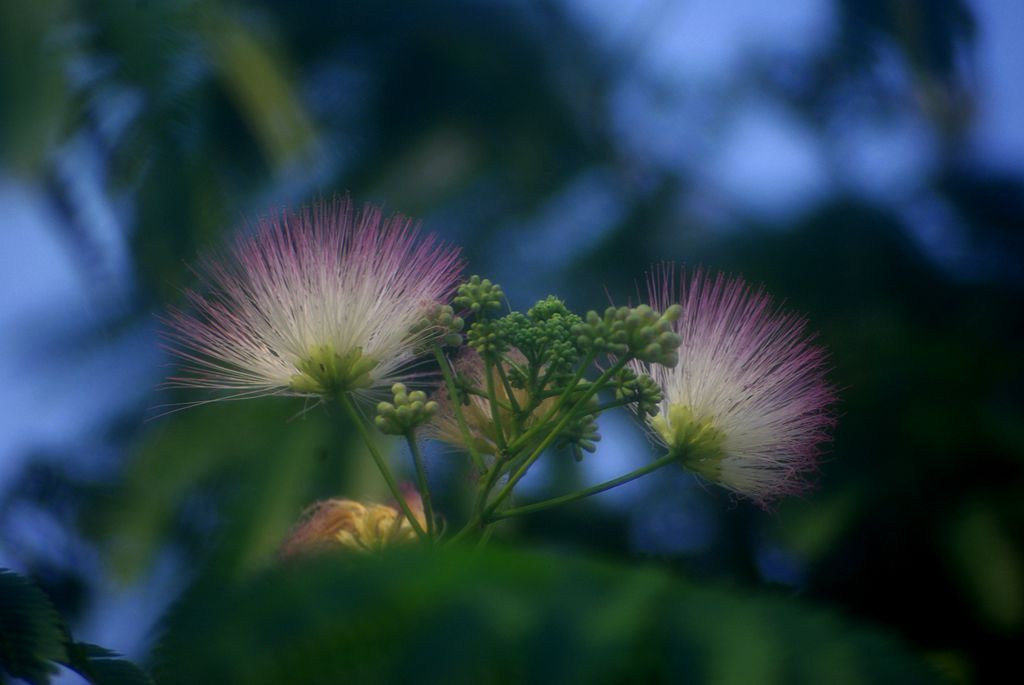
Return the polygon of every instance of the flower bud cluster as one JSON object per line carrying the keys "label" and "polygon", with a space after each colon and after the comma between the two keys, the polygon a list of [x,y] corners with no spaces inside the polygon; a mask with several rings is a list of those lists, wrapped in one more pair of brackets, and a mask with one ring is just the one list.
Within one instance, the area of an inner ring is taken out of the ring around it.
{"label": "flower bud cluster", "polygon": [[456,372],[454,375],[454,382],[456,397],[460,405],[469,405],[471,400],[472,391],[477,385],[477,380],[470,374],[458,371],[458,367],[456,367]]}
{"label": "flower bud cluster", "polygon": [[538,367],[545,366],[551,378],[568,373],[579,363],[580,355],[572,329],[582,321],[579,317],[568,310],[562,301],[550,295],[536,304],[524,315],[515,311],[500,320],[502,333],[509,343],[519,349],[530,363]]}
{"label": "flower bud cluster", "polygon": [[508,344],[500,321],[483,320],[472,323],[467,336],[469,346],[478,352],[482,358],[494,360],[508,349]]}
{"label": "flower bud cluster", "polygon": [[414,336],[425,332],[424,347],[436,342],[443,346],[455,347],[462,344],[462,331],[466,322],[460,317],[456,316],[452,307],[448,305],[434,304],[426,312],[420,322],[413,326],[410,332]]}
{"label": "flower bud cluster", "polygon": [[501,286],[493,283],[487,279],[482,279],[475,274],[469,280],[458,287],[457,294],[453,302],[456,307],[469,310],[479,316],[485,315],[490,312],[500,309],[505,296]]}
{"label": "flower bud cluster", "polygon": [[654,379],[645,374],[638,374],[627,366],[619,372],[613,380],[616,399],[636,403],[637,416],[654,416],[658,414],[663,395],[661,388]]}
{"label": "flower bud cluster", "polygon": [[527,315],[532,321],[539,322],[547,321],[559,317],[573,317],[578,318],[569,311],[562,300],[555,296],[550,295],[544,299],[539,301],[527,311]]}
{"label": "flower bud cluster", "polygon": [[596,413],[599,402],[595,396],[586,404],[589,411],[574,418],[563,430],[559,436],[558,444],[570,447],[576,461],[581,461],[583,457],[583,452],[594,453],[597,448],[596,444],[601,438],[596,421]]}
{"label": "flower bud cluster", "polygon": [[404,435],[430,420],[436,414],[438,406],[436,402],[427,400],[426,394],[421,391],[408,392],[405,384],[397,383],[392,386],[393,402],[382,401],[377,406],[377,415],[375,419],[375,424],[382,433],[396,435]]}
{"label": "flower bud cluster", "polygon": [[586,320],[573,328],[579,347],[599,353],[606,353],[621,357],[628,356],[638,360],[671,368],[678,364],[678,349],[681,343],[681,337],[674,332],[672,324],[681,314],[681,307],[674,305],[667,308],[664,313],[659,313],[646,304],[635,307],[608,307],[602,316],[593,311],[588,312]]}

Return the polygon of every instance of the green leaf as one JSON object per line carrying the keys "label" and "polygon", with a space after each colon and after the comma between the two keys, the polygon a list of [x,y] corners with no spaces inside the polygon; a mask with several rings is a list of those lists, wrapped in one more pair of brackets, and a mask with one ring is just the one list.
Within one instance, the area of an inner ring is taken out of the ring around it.
{"label": "green leaf", "polygon": [[[217,403],[184,411],[166,420],[141,444],[123,479],[107,502],[94,536],[107,548],[114,571],[123,578],[131,578],[144,570],[170,537],[192,522],[186,517],[190,507],[209,510],[222,519],[216,540],[200,551],[200,563],[212,554],[224,571],[233,572],[257,566],[269,559],[305,507],[318,498],[340,495],[346,483],[353,483],[353,491],[370,492],[380,479],[372,472],[373,464],[362,448],[354,448],[345,422],[332,418],[328,409],[318,408],[297,417],[303,408],[300,401],[276,398],[243,402]],[[370,472],[367,486],[354,483],[364,470]],[[192,540],[203,535],[185,528],[184,541]]]}
{"label": "green leaf", "polygon": [[64,622],[44,592],[29,580],[11,571],[0,569],[0,683],[4,673],[24,680],[34,685],[44,685],[50,682],[51,676],[59,672],[58,664],[66,666],[78,673],[94,685],[152,685],[152,679],[138,667],[105,648],[86,643],[74,643]]}
{"label": "green leaf", "polygon": [[972,600],[976,609],[989,625],[1009,634],[1024,625],[1024,562],[1007,525],[992,507],[982,502],[970,502],[954,518],[946,539],[946,547],[952,568],[956,571],[964,587],[965,595]]}
{"label": "green leaf", "polygon": [[325,682],[420,683],[601,683],[605,682],[772,683],[928,683],[936,680],[923,662],[894,639],[798,601],[685,583],[658,569],[615,566],[566,557],[498,550],[449,549],[426,551],[410,548],[381,555],[320,556],[280,565],[236,584],[200,584],[172,610],[156,656],[160,683],[320,683]]}
{"label": "green leaf", "polygon": [[86,678],[94,685],[152,685],[153,680],[146,672],[131,662],[121,658],[116,652],[88,643],[76,643],[71,646],[70,653],[71,659],[68,666]]}
{"label": "green leaf", "polygon": [[35,685],[48,683],[51,676],[58,670],[54,662],[67,659],[66,630],[62,619],[44,592],[29,580],[4,568],[0,573],[0,668],[12,676],[21,678]]}

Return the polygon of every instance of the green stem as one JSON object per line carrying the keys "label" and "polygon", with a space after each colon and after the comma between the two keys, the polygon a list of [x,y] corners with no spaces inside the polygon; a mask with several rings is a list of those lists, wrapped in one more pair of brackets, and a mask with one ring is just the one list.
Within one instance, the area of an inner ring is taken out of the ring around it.
{"label": "green stem", "polygon": [[582,490],[535,503],[490,514],[487,518],[488,522],[536,512],[594,495],[622,485],[679,460],[676,454],[667,454],[659,459],[633,471],[616,478]]}
{"label": "green stem", "polygon": [[363,418],[359,413],[347,392],[343,392],[339,396],[340,402],[357,428],[388,487],[413,529],[421,540],[426,539],[426,533],[411,510],[389,469],[384,458],[380,453],[367,430]]}
{"label": "green stem", "polygon": [[475,513],[482,514],[487,503],[487,499],[494,486],[500,477],[502,471],[507,460],[506,458],[498,457],[495,460],[483,486],[478,493],[476,502],[474,508]]}
{"label": "green stem", "polygon": [[485,546],[493,534],[494,530],[493,526],[485,528],[476,545],[477,549],[479,549]]}
{"label": "green stem", "polygon": [[495,435],[495,441],[498,448],[503,452],[507,450],[507,446],[504,435],[494,381],[493,366],[493,362],[489,359],[485,359],[485,371],[487,392],[490,403],[490,408]]}
{"label": "green stem", "polygon": [[471,458],[478,470],[482,473],[486,470],[486,464],[476,449],[462,410],[461,401],[447,360],[443,354],[440,346],[434,345],[435,358],[441,370],[446,386],[451,404],[463,439]]}
{"label": "green stem", "polygon": [[518,437],[509,447],[510,453],[514,453],[520,449],[539,433],[565,404],[571,396],[573,390],[582,378],[586,371],[596,358],[596,353],[591,353],[583,362],[572,379],[567,384],[558,401],[533,427]]}
{"label": "green stem", "polygon": [[607,370],[593,383],[584,392],[573,406],[563,417],[534,450],[530,456],[518,469],[498,495],[491,503],[485,512],[484,519],[492,514],[500,503],[509,496],[514,487],[543,452],[586,404],[588,400],[602,388],[607,381],[627,363],[628,358],[623,357]]}
{"label": "green stem", "polygon": [[634,398],[624,398],[603,404],[592,410],[590,413],[599,414],[610,409],[631,404],[638,401]]}
{"label": "green stem", "polygon": [[521,412],[521,408],[513,392],[512,386],[509,381],[503,364],[499,361],[496,366],[501,380],[513,412],[517,415]]}
{"label": "green stem", "polygon": [[448,540],[447,545],[455,544],[470,534],[477,529],[482,520],[482,515],[477,514],[457,533],[453,537]]}
{"label": "green stem", "polygon": [[434,517],[431,494],[428,483],[423,458],[414,432],[410,430],[405,436],[410,449],[417,477],[418,487],[424,509],[427,527],[426,531],[429,538],[434,539]]}
{"label": "green stem", "polygon": [[482,483],[478,491],[471,518],[455,536],[449,540],[449,544],[457,542],[477,529],[483,521],[483,513],[487,502],[488,496],[499,478],[505,464],[505,460],[497,458]]}
{"label": "green stem", "polygon": [[531,403],[528,411],[531,411],[536,406],[535,401],[532,400],[540,391],[544,387],[541,385],[537,385],[538,380],[539,368],[531,362],[529,365],[529,377],[527,386],[528,390],[528,395],[531,399]]}

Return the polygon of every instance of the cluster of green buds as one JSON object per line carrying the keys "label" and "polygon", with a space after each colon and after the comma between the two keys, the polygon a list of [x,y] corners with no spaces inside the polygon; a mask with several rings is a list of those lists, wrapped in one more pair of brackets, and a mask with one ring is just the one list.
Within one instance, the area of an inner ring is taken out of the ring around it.
{"label": "cluster of green buds", "polygon": [[544,366],[552,379],[569,373],[579,363],[580,355],[572,329],[582,321],[579,317],[568,310],[560,299],[550,296],[535,304],[525,315],[515,311],[500,320],[502,334],[509,342],[522,352],[527,361],[536,366]]}
{"label": "cluster of green buds", "polygon": [[382,401],[377,406],[377,415],[375,419],[375,424],[382,433],[394,435],[406,435],[428,421],[436,414],[438,407],[437,403],[433,401],[428,401],[425,393],[421,391],[408,392],[405,384],[397,383],[392,386],[393,402]]}
{"label": "cluster of green buds", "polygon": [[653,417],[658,414],[660,404],[663,398],[662,389],[653,378],[645,374],[638,374],[632,369],[625,367],[618,372],[613,381],[616,399],[635,404],[636,412],[639,417],[649,416]]}
{"label": "cluster of green buds", "polygon": [[459,308],[468,310],[478,316],[485,316],[489,313],[500,309],[505,297],[504,293],[500,285],[492,283],[489,279],[482,279],[475,274],[469,280],[458,287],[457,294],[453,301],[454,305]]}
{"label": "cluster of green buds", "polygon": [[508,349],[507,341],[499,321],[484,320],[474,322],[468,332],[467,339],[468,345],[484,358],[494,360]]}
{"label": "cluster of green buds", "polygon": [[443,346],[457,347],[462,344],[462,333],[465,323],[461,317],[456,316],[452,306],[436,304],[427,310],[420,322],[413,327],[410,332],[414,336],[425,333],[424,347],[428,347],[435,342]]}
{"label": "cluster of green buds", "polygon": [[501,309],[505,295],[500,285],[474,275],[467,282],[460,285],[453,301],[454,305],[475,315],[477,319],[470,327],[467,334],[467,344],[484,358],[495,360],[509,348],[502,328],[497,321],[488,318],[489,314]]}
{"label": "cluster of green buds", "polygon": [[577,416],[572,420],[568,424],[559,435],[558,445],[569,448],[577,462],[582,461],[584,452],[593,453],[598,449],[596,444],[601,438],[596,421],[596,417],[599,403],[596,397],[592,397],[587,403],[587,412]]}
{"label": "cluster of green buds", "polygon": [[636,307],[608,307],[602,316],[593,311],[588,312],[585,321],[574,327],[578,346],[596,353],[606,353],[621,357],[630,357],[649,363],[654,363],[673,368],[678,362],[678,349],[681,343],[681,337],[673,331],[672,323],[680,317],[682,311],[680,305],[672,305],[661,314],[647,305],[640,305]]}

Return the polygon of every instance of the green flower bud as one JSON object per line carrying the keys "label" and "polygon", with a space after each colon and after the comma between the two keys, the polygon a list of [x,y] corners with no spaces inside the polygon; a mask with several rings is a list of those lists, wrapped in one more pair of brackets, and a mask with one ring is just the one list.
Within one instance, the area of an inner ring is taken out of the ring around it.
{"label": "green flower bud", "polygon": [[478,352],[484,358],[495,359],[509,348],[503,332],[502,326],[497,322],[491,321],[477,321],[470,327],[467,338],[469,346]]}
{"label": "green flower bud", "polygon": [[562,300],[554,296],[548,296],[548,297],[536,303],[533,307],[528,310],[527,315],[530,319],[536,322],[542,322],[547,321],[555,317],[566,317],[575,316],[565,306]]}
{"label": "green flower bud", "polygon": [[[576,461],[581,461],[583,457],[583,452],[594,453],[597,447],[596,443],[601,440],[596,421],[595,414],[589,413],[577,417],[568,424],[559,435],[557,445],[563,447],[569,447],[573,454]],[[592,397],[587,404],[589,410],[595,410],[598,405],[597,397]]]}
{"label": "green flower bud", "polygon": [[616,399],[629,401],[636,404],[636,411],[639,417],[657,415],[663,396],[661,388],[654,379],[647,375],[638,375],[628,367],[621,370],[613,380]]}
{"label": "green flower bud", "polygon": [[435,343],[445,346],[455,347],[462,344],[462,333],[465,323],[461,317],[455,316],[452,306],[436,304],[426,311],[422,319],[409,331],[412,336],[422,336],[419,352],[426,351]]}
{"label": "green flower bud", "polygon": [[488,279],[482,279],[475,274],[469,280],[458,287],[457,294],[453,301],[456,307],[469,310],[479,316],[486,316],[489,312],[501,309],[504,298],[504,294],[500,285],[491,283]]}
{"label": "green flower bud", "polygon": [[535,304],[526,315],[517,312],[513,312],[499,320],[502,333],[509,344],[517,348],[531,365],[546,368],[549,378],[553,380],[564,374],[569,374],[578,363],[580,356],[573,330],[581,321],[578,316],[568,311],[560,299],[550,296]]}
{"label": "green flower bud", "polygon": [[438,406],[436,402],[428,401],[425,393],[421,391],[408,392],[405,384],[397,383],[392,386],[393,402],[382,401],[377,406],[377,414],[375,418],[375,424],[383,434],[404,435],[430,420],[436,414]]}
{"label": "green flower bud", "polygon": [[574,327],[578,345],[582,349],[598,353],[605,353],[621,357],[627,357],[671,367],[678,363],[678,348],[682,340],[672,329],[672,324],[681,315],[681,308],[675,304],[660,314],[647,305],[640,305],[636,307],[609,307],[602,316],[593,311],[589,312],[584,322]]}

